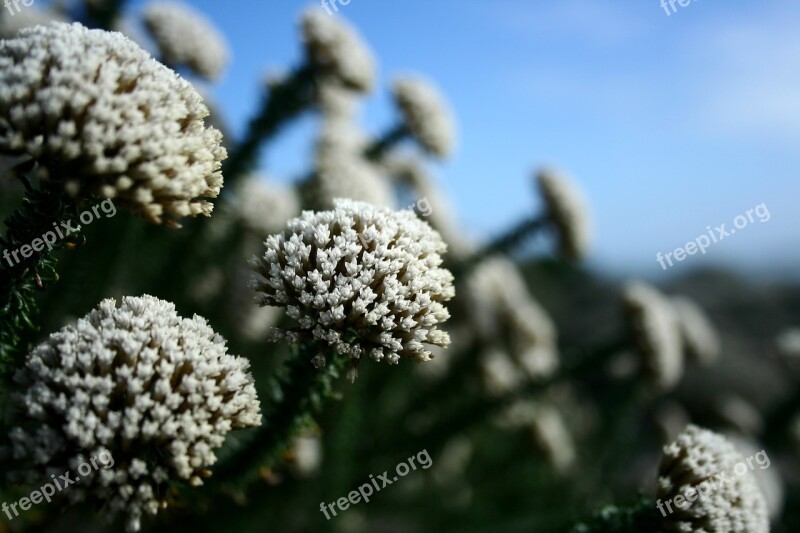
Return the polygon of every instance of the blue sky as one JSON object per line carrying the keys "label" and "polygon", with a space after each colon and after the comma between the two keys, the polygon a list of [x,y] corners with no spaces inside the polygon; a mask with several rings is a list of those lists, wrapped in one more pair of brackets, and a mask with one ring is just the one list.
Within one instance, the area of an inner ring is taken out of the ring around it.
{"label": "blue sky", "polygon": [[[668,17],[657,0],[406,0],[402,1],[352,0],[338,12],[357,26],[380,60],[380,88],[366,100],[363,111],[364,127],[378,133],[391,123],[394,114],[386,89],[394,74],[415,71],[435,79],[449,99],[459,123],[459,150],[452,160],[434,169],[452,197],[466,229],[478,235],[491,235],[539,207],[531,182],[532,170],[543,163],[563,168],[582,185],[591,202],[596,238],[590,262],[601,268],[653,277],[684,273],[707,262],[763,273],[792,272],[800,257],[799,208],[800,188],[800,3],[789,0],[695,0]],[[294,65],[301,58],[296,21],[303,8],[320,8],[320,4],[290,0],[197,0],[190,2],[213,19],[229,39],[234,56],[225,78],[212,90],[237,132],[258,103],[258,85],[268,72]],[[655,259],[657,251],[667,252],[724,222],[730,227],[735,217],[764,202],[772,215],[767,223],[756,223],[710,248],[706,256],[693,256],[664,274]],[[303,174],[311,145],[312,121],[306,120],[290,130],[264,154],[265,171],[279,181]]]}

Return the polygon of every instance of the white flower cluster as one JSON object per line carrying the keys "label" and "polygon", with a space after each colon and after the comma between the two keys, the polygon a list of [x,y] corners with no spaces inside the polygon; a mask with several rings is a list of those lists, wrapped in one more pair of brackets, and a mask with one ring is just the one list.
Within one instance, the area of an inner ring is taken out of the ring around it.
{"label": "white flower cluster", "polygon": [[180,217],[210,214],[213,205],[203,198],[216,198],[222,186],[221,163],[226,156],[219,131],[203,126],[208,110],[193,87],[121,34],[88,29],[78,24],[56,23],[22,30],[14,39],[0,41],[0,154],[26,154],[36,159],[51,176],[68,179],[68,191],[76,196],[84,190],[102,197],[111,198],[152,222],[173,224]]}
{"label": "white flower cluster", "polygon": [[[558,368],[557,332],[548,314],[530,294],[521,275],[515,265],[506,258],[493,257],[478,265],[466,281],[466,291],[472,318],[478,333],[488,344],[500,347],[530,379],[539,379],[552,375]],[[490,378],[499,383],[502,379],[502,365],[495,361],[492,366],[501,372]],[[507,388],[513,388],[515,380],[507,382]]]}
{"label": "white flower cluster", "polygon": [[395,81],[393,87],[395,101],[403,115],[404,125],[427,151],[439,157],[447,157],[453,152],[455,141],[455,128],[452,115],[437,88],[428,81],[418,77],[402,77]]}
{"label": "white flower cluster", "polygon": [[[661,522],[666,532],[743,533],[769,533],[767,504],[754,476],[750,472],[742,476],[733,473],[737,463],[743,463],[744,458],[734,445],[722,436],[691,424],[675,441],[665,446],[659,471],[657,498],[668,501],[680,495],[685,497],[697,488],[703,482],[710,483],[711,477],[716,483],[716,490],[707,490],[706,494],[683,508],[673,504],[671,508],[674,512],[666,515]],[[724,474],[725,483],[717,477]]]}
{"label": "white flower cluster", "polygon": [[171,66],[176,67],[186,65],[199,75],[209,80],[215,80],[220,76],[228,63],[230,52],[225,38],[207,17],[190,6],[182,2],[170,1],[158,1],[148,5],[144,11],[143,18],[146,27],[156,41],[161,54],[161,59]]}
{"label": "white flower cluster", "polygon": [[312,67],[321,70],[323,74],[335,76],[341,84],[362,92],[369,92],[373,86],[375,75],[375,62],[371,52],[353,27],[339,19],[328,15],[318,9],[310,9],[302,16],[302,30],[307,56]]}
{"label": "white flower cluster", "polygon": [[653,287],[643,282],[631,282],[624,288],[623,298],[630,325],[630,329],[637,348],[641,355],[644,369],[651,381],[661,390],[667,390],[675,386],[682,376],[684,364],[681,333],[676,315],[670,301]]}
{"label": "white flower cluster", "polygon": [[114,468],[97,472],[68,491],[73,500],[91,499],[104,504],[111,513],[125,512],[129,529],[138,531],[142,513],[154,515],[163,504],[169,482],[177,480],[199,486],[216,460],[214,449],[222,445],[228,431],[261,425],[260,407],[247,360],[227,353],[224,339],[213,331],[202,317],[183,319],[176,314],[174,305],[150,296],[124,298],[118,309],[114,300],[106,300],[74,326],[67,326],[34,349],[14,378],[21,390],[12,397],[21,410],[21,419],[10,434],[14,458],[21,463],[19,475],[25,482],[36,482],[75,467],[95,455],[108,452],[114,459]]}
{"label": "white flower cluster", "polygon": [[318,212],[306,211],[299,217],[289,221],[284,233],[266,238],[264,256],[251,262],[257,274],[252,283],[260,305],[283,307],[298,326],[290,330],[274,330],[274,339],[285,338],[291,342],[313,342],[320,347],[314,363],[323,364],[326,347],[355,359],[365,356],[395,364],[403,357],[425,362],[431,358],[429,345],[444,346],[450,343],[449,336],[437,327],[450,317],[443,304],[454,296],[453,275],[440,266],[446,246],[438,234],[408,210],[397,212],[354,201],[338,200],[333,210]]}
{"label": "white flower cluster", "polygon": [[582,191],[577,187],[573,181],[564,175],[548,169],[543,169],[537,173],[536,179],[540,193],[545,203],[549,219],[554,223],[558,231],[561,254],[565,257],[572,260],[580,260],[587,254],[591,238],[590,221],[586,201]]}
{"label": "white flower cluster", "polygon": [[691,299],[684,297],[673,297],[671,302],[676,314],[679,324],[686,354],[702,364],[709,365],[718,360],[721,354],[721,343],[718,333],[703,310]]}
{"label": "white flower cluster", "polygon": [[[752,472],[760,488],[766,502],[769,514],[770,520],[776,520],[780,518],[784,506],[785,496],[784,482],[778,468],[753,468]],[[738,451],[746,457],[757,457],[760,452],[764,451],[764,448],[757,443],[747,438],[737,434],[726,434],[725,437],[734,444]]]}

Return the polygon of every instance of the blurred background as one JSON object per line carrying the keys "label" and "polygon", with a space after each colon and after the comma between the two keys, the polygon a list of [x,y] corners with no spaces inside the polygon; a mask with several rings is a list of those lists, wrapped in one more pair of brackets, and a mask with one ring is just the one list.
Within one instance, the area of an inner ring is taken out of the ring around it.
{"label": "blurred background", "polygon": [[[492,235],[532,210],[531,172],[534,165],[558,165],[576,177],[591,199],[596,239],[589,263],[615,274],[665,278],[655,253],[670,251],[723,222],[731,226],[734,217],[764,202],[775,217],[666,272],[671,276],[714,264],[766,279],[772,276],[796,277],[800,243],[793,202],[800,192],[800,93],[800,6],[790,1],[729,1],[723,5],[696,1],[668,16],[658,2],[569,0],[550,2],[515,0],[442,0],[434,3],[414,0],[392,3],[353,0],[337,13],[354,23],[380,59],[379,80],[386,87],[396,75],[413,70],[434,78],[450,101],[459,125],[458,150],[438,172],[467,230],[479,236]],[[295,34],[299,11],[315,4],[302,1],[262,2],[197,0],[191,4],[208,14],[230,41],[234,61],[214,91],[234,129],[240,132],[258,102],[258,85],[272,71],[278,71],[302,57]],[[263,153],[272,177],[283,180],[300,174],[310,150],[310,119],[295,126]],[[364,126],[376,133],[392,118],[388,92],[377,91],[365,99]],[[144,4],[132,1],[132,11]]]}
{"label": "blurred background", "polygon": [[[553,239],[537,235],[509,254],[526,294],[558,332],[556,344],[565,368],[631,329],[632,315],[624,313],[624,282],[644,278],[664,294],[689,296],[706,314],[720,345],[712,361],[688,360],[678,383],[666,390],[632,391],[642,370],[631,346],[615,352],[604,368],[549,388],[544,395],[479,425],[447,434],[448,420],[496,394],[497,377],[488,357],[517,333],[504,330],[504,316],[489,336],[470,335],[472,292],[482,281],[466,281],[453,305],[454,354],[441,354],[442,365],[363,365],[358,382],[340,386],[341,396],[275,468],[259,470],[258,483],[217,497],[177,495],[173,511],[146,525],[153,530],[238,531],[446,532],[565,531],[602,504],[632,502],[639,491],[652,495],[662,445],[691,421],[768,450],[773,462],[763,488],[773,509],[773,530],[791,532],[800,527],[800,405],[797,401],[800,353],[800,212],[795,206],[800,192],[800,4],[787,0],[693,1],[673,12],[655,0],[596,1],[454,0],[387,2],[352,0],[335,14],[355,26],[378,60],[377,83],[358,112],[362,129],[375,138],[398,118],[390,87],[396,76],[417,72],[434,81],[452,109],[458,133],[453,156],[424,163],[455,209],[456,227],[473,242],[486,242],[548,206],[533,178],[540,167],[558,167],[584,191],[592,237],[585,261],[575,264],[554,252]],[[91,266],[73,253],[64,262],[63,282],[44,299],[46,332],[86,313],[100,298],[145,292],[174,300],[183,313],[200,312],[231,342],[231,349],[252,359],[256,376],[270,376],[286,353],[263,342],[263,333],[242,333],[239,310],[250,299],[235,290],[244,258],[254,252],[240,241],[224,260],[208,255],[168,276],[182,238],[138,226],[125,213],[87,230],[88,242],[109,243]],[[260,106],[264,86],[303,61],[305,53],[298,26],[302,12],[327,10],[323,4],[298,1],[193,0],[187,4],[205,15],[227,40],[232,59],[216,83],[187,77],[215,102],[211,113],[225,122],[232,138],[241,139]],[[266,182],[292,185],[308,173],[324,116],[303,114],[260,151],[257,170]],[[318,508],[424,449],[433,464],[330,521]],[[656,259],[723,224],[730,230],[736,218],[761,205],[764,216],[665,271]],[[157,56],[158,46],[140,23],[147,1],[128,1],[118,26]],[[57,531],[100,526],[73,512],[32,522],[31,527]],[[241,223],[224,208],[218,218],[223,226]],[[498,292],[516,290],[516,278]]]}

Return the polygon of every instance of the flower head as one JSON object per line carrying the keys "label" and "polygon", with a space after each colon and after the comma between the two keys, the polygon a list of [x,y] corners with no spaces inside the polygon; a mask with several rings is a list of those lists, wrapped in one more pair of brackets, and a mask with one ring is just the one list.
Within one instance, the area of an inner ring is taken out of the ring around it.
{"label": "flower head", "polygon": [[466,282],[467,293],[471,310],[470,314],[477,333],[488,343],[501,345],[506,353],[510,354],[517,365],[529,378],[538,379],[552,375],[558,367],[557,333],[552,321],[546,312],[530,294],[524,281],[515,265],[507,259],[496,257],[487,260],[476,267]]}
{"label": "flower head", "polygon": [[677,317],[687,355],[704,364],[711,364],[718,359],[721,353],[721,346],[718,333],[703,310],[691,299],[684,297],[674,297],[671,301]]}
{"label": "flower head", "polygon": [[785,501],[785,492],[784,483],[779,468],[769,468],[772,464],[764,448],[758,443],[739,434],[734,433],[725,435],[728,440],[735,445],[736,449],[744,456],[755,458],[755,464],[752,470],[752,474],[760,488],[766,502],[770,519],[778,520],[781,516]]}
{"label": "flower head", "polygon": [[14,457],[20,464],[20,477],[27,482],[40,482],[52,473],[63,473],[100,454],[109,454],[114,460],[113,468],[98,471],[70,489],[69,496],[76,500],[92,499],[106,505],[112,513],[125,512],[129,529],[138,530],[141,513],[156,514],[171,481],[200,485],[216,459],[214,449],[220,447],[230,429],[253,427],[261,424],[260,407],[247,360],[227,353],[224,339],[214,332],[202,317],[187,319],[177,316],[174,305],[150,296],[124,298],[118,309],[114,300],[106,300],[74,326],[67,326],[34,349],[14,378],[22,390],[13,397],[20,410],[20,419],[10,434]]}
{"label": "flower head", "polygon": [[427,151],[439,157],[447,157],[452,153],[455,142],[455,127],[450,110],[436,87],[426,80],[416,77],[404,77],[396,80],[393,87],[394,98],[403,115],[404,125]]}
{"label": "flower head", "polygon": [[149,4],[145,9],[143,17],[145,25],[157,43],[163,59],[167,64],[175,67],[185,65],[204,78],[214,80],[219,77],[227,64],[229,56],[229,48],[225,39],[208,18],[183,2],[169,1],[159,1]]}
{"label": "flower head", "polygon": [[368,92],[374,84],[375,70],[374,60],[371,52],[353,27],[341,20],[328,15],[318,9],[310,9],[302,17],[302,30],[306,51],[311,66],[320,70],[322,74],[335,76],[343,85],[362,92]]}
{"label": "flower head", "polygon": [[[767,505],[755,478],[745,463],[744,458],[734,445],[722,436],[690,424],[676,440],[664,448],[661,465],[659,471],[657,496],[659,500],[672,501],[672,513],[663,512],[663,530],[667,532],[746,533],[767,533],[769,529]],[[674,501],[679,495],[684,497],[683,505],[679,506]]]}
{"label": "flower head", "polygon": [[151,222],[175,224],[174,220],[186,216],[209,215],[213,207],[205,198],[217,197],[222,185],[221,162],[226,156],[219,131],[203,126],[208,110],[192,86],[152,58],[137,45],[118,33],[87,29],[79,24],[56,23],[22,30],[14,39],[0,41],[0,154],[25,154],[35,159],[49,176],[66,179],[68,193],[76,195],[86,192],[115,200]]}
{"label": "flower head", "polygon": [[642,363],[649,378],[659,389],[666,390],[675,386],[682,376],[684,363],[681,341],[680,331],[675,313],[668,299],[653,287],[642,282],[632,282],[627,285],[622,293],[629,321],[630,330],[637,348],[642,356]]}
{"label": "flower head", "polygon": [[544,200],[549,218],[555,225],[558,231],[561,252],[564,257],[573,260],[580,260],[586,255],[590,242],[590,221],[585,199],[582,192],[575,183],[564,175],[548,169],[539,170],[536,178],[541,196]]}
{"label": "flower head", "polygon": [[299,217],[289,221],[283,233],[267,237],[265,256],[252,262],[257,274],[252,284],[261,305],[284,307],[297,326],[288,330],[275,330],[274,339],[285,338],[293,342],[312,342],[320,347],[315,363],[322,364],[327,348],[355,359],[365,356],[395,364],[403,357],[425,362],[432,357],[428,345],[441,346],[449,344],[449,336],[437,327],[450,316],[443,304],[454,296],[453,275],[440,266],[446,247],[438,234],[409,211],[397,212],[354,201],[337,200],[333,210],[317,212],[306,211]]}

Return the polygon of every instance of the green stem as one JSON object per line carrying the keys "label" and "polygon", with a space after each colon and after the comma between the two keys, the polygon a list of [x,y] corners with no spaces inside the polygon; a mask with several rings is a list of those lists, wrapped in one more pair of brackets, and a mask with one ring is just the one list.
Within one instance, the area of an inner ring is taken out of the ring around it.
{"label": "green stem", "polygon": [[575,533],[660,533],[663,529],[663,524],[652,499],[642,496],[638,502],[631,507],[624,507],[608,506],[595,512],[590,520],[576,525],[570,532]]}
{"label": "green stem", "polygon": [[409,132],[405,125],[401,124],[396,126],[383,135],[378,139],[371,143],[364,151],[364,157],[372,161],[380,161],[388,151],[399,142],[408,136]]}
{"label": "green stem", "polygon": [[126,0],[106,0],[101,2],[85,2],[85,23],[88,27],[92,27],[107,30],[114,30],[114,24],[122,11],[123,11]]}
{"label": "green stem", "polygon": [[[222,172],[224,179],[224,196],[228,196],[237,182],[256,167],[259,151],[263,144],[279,132],[283,125],[309,107],[313,103],[314,73],[311,67],[303,66],[295,71],[286,81],[265,90],[259,111],[249,122],[247,132],[242,140],[229,148],[229,157],[223,162]],[[203,222],[193,219],[176,239],[167,255],[168,259],[166,264],[194,264],[196,252],[196,244],[200,239],[203,229]],[[181,274],[180,269],[167,268],[165,276],[158,280],[166,287],[175,287]],[[214,208],[219,208],[224,197],[218,199]]]}
{"label": "green stem", "polygon": [[796,388],[791,395],[783,400],[774,407],[766,414],[762,440],[764,443],[778,447],[785,436],[790,425],[796,416],[800,416],[800,388]]}
{"label": "green stem", "polygon": [[[623,347],[627,345],[627,341],[621,339],[603,346],[584,357],[579,361],[569,366],[564,366],[560,372],[542,381],[530,382],[519,390],[509,394],[488,399],[480,397],[465,405],[461,404],[447,416],[436,418],[434,430],[417,438],[422,439],[431,450],[443,444],[453,435],[466,431],[483,421],[489,416],[502,410],[522,398],[537,395],[557,384],[567,380],[580,380],[585,377],[593,375],[606,364],[610,356],[616,353]],[[426,409],[423,405],[422,412]],[[390,442],[385,445],[390,446]]]}
{"label": "green stem", "polygon": [[314,78],[312,69],[306,65],[297,70],[285,81],[266,90],[258,113],[249,123],[247,133],[242,141],[233,147],[229,156],[223,165],[223,174],[227,187],[256,166],[259,149],[263,143],[275,135],[284,124],[310,106],[313,99]]}
{"label": "green stem", "polygon": [[463,263],[455,267],[459,275],[463,275],[469,272],[479,264],[491,257],[500,254],[506,254],[516,249],[525,240],[549,224],[549,219],[539,216],[534,216],[525,220],[496,238],[470,257]]}
{"label": "green stem", "polygon": [[[5,220],[6,236],[0,240],[3,250],[0,262],[0,377],[6,387],[12,370],[19,367],[23,358],[29,350],[32,338],[37,329],[38,308],[35,297],[36,292],[45,290],[49,284],[57,280],[55,252],[64,247],[64,241],[57,240],[50,250],[43,247],[42,251],[33,251],[33,240],[41,240],[45,234],[53,234],[61,221],[77,220],[78,214],[76,206],[65,199],[62,182],[58,180],[44,182],[38,189],[31,187],[27,180],[23,180],[27,190],[22,205]],[[25,258],[22,253],[23,246],[30,256]]]}
{"label": "green stem", "polygon": [[444,402],[454,393],[461,395],[466,382],[468,378],[477,374],[479,367],[479,358],[482,344],[474,341],[462,354],[447,354],[446,357],[452,357],[456,363],[452,369],[447,373],[443,380],[438,380],[427,390],[421,390],[416,392],[407,410],[410,413],[422,412],[432,405],[440,405]]}
{"label": "green stem", "polygon": [[317,348],[313,346],[305,346],[288,358],[276,381],[273,393],[263,404],[263,419],[261,427],[252,434],[250,439],[231,455],[216,466],[212,481],[214,485],[244,487],[256,478],[260,468],[271,466],[290,445],[292,437],[310,421],[312,416],[318,414],[332,394],[333,381],[340,376],[350,359],[339,355],[329,356],[325,367],[316,369],[310,361]]}

